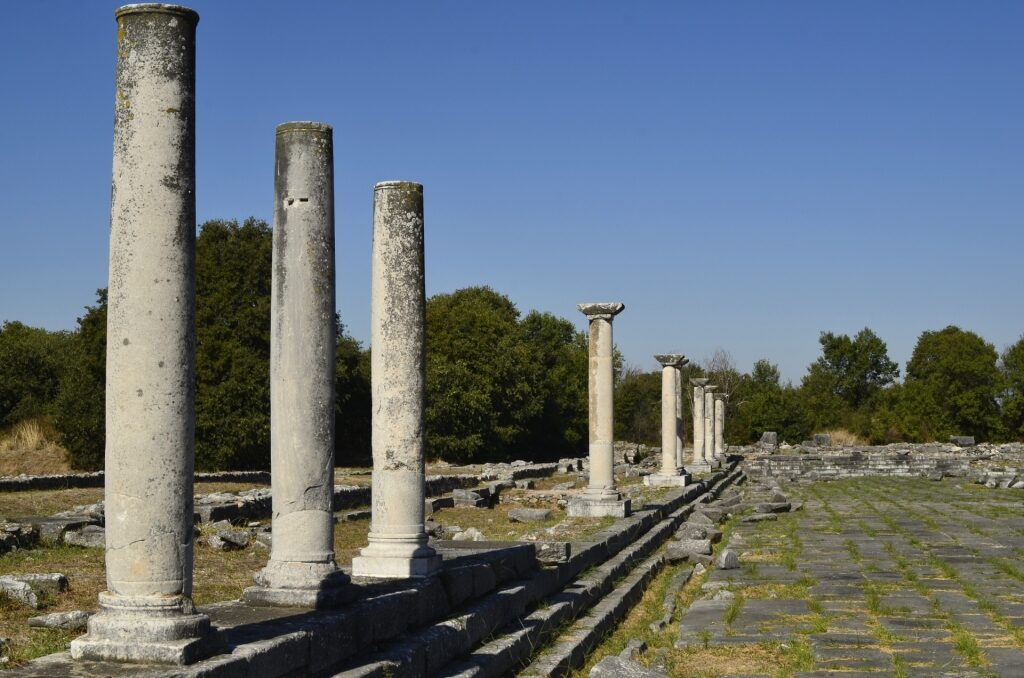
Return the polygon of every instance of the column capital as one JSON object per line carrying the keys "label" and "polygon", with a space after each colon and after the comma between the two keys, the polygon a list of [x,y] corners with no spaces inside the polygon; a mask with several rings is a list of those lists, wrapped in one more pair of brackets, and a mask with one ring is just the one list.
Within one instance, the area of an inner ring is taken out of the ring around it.
{"label": "column capital", "polygon": [[590,321],[601,319],[611,321],[613,317],[623,311],[626,306],[620,302],[593,302],[591,303],[583,303],[577,304],[577,309],[582,313],[587,316]]}
{"label": "column capital", "polygon": [[709,393],[720,387],[718,385],[708,384],[704,386],[704,388],[705,392],[709,392]]}
{"label": "column capital", "polygon": [[704,388],[711,379],[705,378],[691,378],[690,382],[693,386],[700,387]]}
{"label": "column capital", "polygon": [[671,353],[672,354],[655,354],[654,357],[663,367],[675,367],[677,368],[688,362],[684,355]]}
{"label": "column capital", "polygon": [[716,401],[718,400],[723,401],[727,401],[729,397],[729,394],[718,392],[713,394],[713,396]]}

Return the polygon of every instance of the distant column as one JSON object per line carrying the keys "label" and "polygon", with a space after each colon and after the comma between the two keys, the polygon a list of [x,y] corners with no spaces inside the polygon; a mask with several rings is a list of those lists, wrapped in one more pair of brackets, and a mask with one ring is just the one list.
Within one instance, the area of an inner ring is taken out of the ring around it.
{"label": "distant column", "polygon": [[677,464],[679,421],[677,416],[679,367],[687,361],[682,354],[663,354],[654,356],[663,367],[662,378],[662,465],[658,473],[644,477],[644,483],[651,487],[668,486],[683,486],[689,483],[691,477]]}
{"label": "distant column", "polygon": [[88,633],[70,643],[74,659],[187,664],[209,652],[210,623],[206,615],[196,613],[192,600],[195,354],[195,30],[199,15],[191,9],[169,5],[127,5],[115,11],[118,27],[107,339],[105,491],[107,590],[99,594],[100,612],[88,621]]}
{"label": "distant column", "polygon": [[715,445],[714,412],[714,396],[713,391],[717,386],[708,384],[704,388],[704,459],[711,467],[718,467],[720,464],[714,455]]}
{"label": "distant column", "polygon": [[694,472],[707,472],[711,467],[705,457],[705,419],[704,415],[705,403],[705,395],[704,388],[709,380],[705,378],[694,378],[689,381],[693,386],[693,435],[694,445],[693,460],[691,468]]}
{"label": "distant column", "polygon": [[675,390],[676,398],[675,405],[676,427],[676,467],[682,469],[684,468],[685,429],[683,415],[683,389],[682,368],[690,361],[684,358],[676,367],[675,372]]}
{"label": "distant column", "polygon": [[614,481],[613,433],[614,411],[613,391],[614,379],[612,328],[613,317],[625,309],[623,303],[614,302],[610,303],[586,303],[577,305],[578,310],[588,316],[589,352],[588,389],[589,397],[589,484],[584,494],[572,499],[568,506],[568,516],[613,516],[624,517],[630,513],[630,502],[621,500]]}
{"label": "distant column", "polygon": [[715,456],[721,462],[725,461],[724,427],[726,398],[725,394],[715,394],[714,426],[715,430]]}
{"label": "distant column", "polygon": [[373,466],[372,483],[372,522],[367,545],[353,561],[352,574],[359,577],[392,578],[424,577],[437,573],[442,559],[427,543],[424,521],[425,479],[424,421],[425,401],[425,308],[423,186],[413,182],[391,181],[375,185],[372,264],[371,345],[372,437]]}
{"label": "distant column", "polygon": [[253,605],[328,607],[345,601],[348,578],[335,564],[333,499],[335,430],[334,425],[335,383],[335,267],[332,127],[319,122],[292,122],[279,125],[276,130],[270,366],[271,405],[272,541],[270,562],[255,578],[257,585],[244,590],[245,601]]}

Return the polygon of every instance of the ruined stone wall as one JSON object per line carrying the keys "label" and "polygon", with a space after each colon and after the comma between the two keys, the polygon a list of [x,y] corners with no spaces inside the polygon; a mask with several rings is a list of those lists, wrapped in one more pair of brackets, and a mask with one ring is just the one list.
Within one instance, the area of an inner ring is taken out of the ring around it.
{"label": "ruined stone wall", "polygon": [[1005,445],[986,445],[964,448],[948,445],[895,445],[872,447],[846,447],[835,449],[813,449],[793,448],[777,454],[753,453],[747,456],[743,466],[751,477],[777,477],[807,482],[869,476],[925,477],[937,480],[943,477],[958,477],[993,487],[1011,487],[1024,488],[1024,445],[1012,443]]}

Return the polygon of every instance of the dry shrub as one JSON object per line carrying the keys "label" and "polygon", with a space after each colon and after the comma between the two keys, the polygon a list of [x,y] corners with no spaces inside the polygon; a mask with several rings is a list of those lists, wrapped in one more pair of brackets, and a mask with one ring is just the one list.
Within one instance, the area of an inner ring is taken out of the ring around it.
{"label": "dry shrub", "polygon": [[825,432],[831,435],[833,446],[840,446],[851,445],[854,446],[864,446],[868,444],[867,440],[845,429],[836,429]]}
{"label": "dry shrub", "polygon": [[25,474],[36,475],[66,473],[71,470],[66,458],[66,450],[57,443],[58,434],[50,421],[44,417],[20,422],[0,435],[0,475],[12,475]]}

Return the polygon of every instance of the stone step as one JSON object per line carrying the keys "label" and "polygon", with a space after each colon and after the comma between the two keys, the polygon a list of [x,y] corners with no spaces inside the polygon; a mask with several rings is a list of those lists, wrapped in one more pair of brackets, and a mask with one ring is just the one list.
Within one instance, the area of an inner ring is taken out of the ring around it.
{"label": "stone step", "polygon": [[[639,599],[648,583],[664,565],[663,555],[650,555],[663,544],[694,509],[696,500],[714,496],[741,477],[741,471],[716,473],[712,491],[691,496],[689,504],[668,503],[674,510],[651,527],[627,548],[553,595],[549,596],[529,614],[501,630],[499,637],[483,645],[468,656],[445,667],[436,675],[463,678],[497,677],[514,673],[518,675],[560,675],[580,664],[597,642]],[[573,627],[572,638],[557,643],[543,653],[521,674],[522,667],[529,662],[531,655],[569,622],[580,617],[587,609],[591,611]]]}

